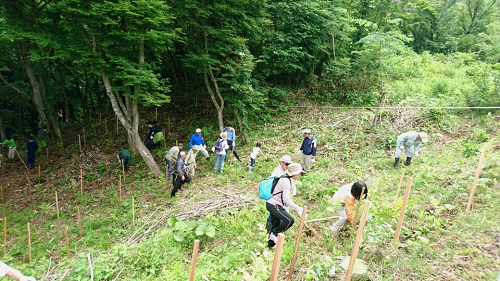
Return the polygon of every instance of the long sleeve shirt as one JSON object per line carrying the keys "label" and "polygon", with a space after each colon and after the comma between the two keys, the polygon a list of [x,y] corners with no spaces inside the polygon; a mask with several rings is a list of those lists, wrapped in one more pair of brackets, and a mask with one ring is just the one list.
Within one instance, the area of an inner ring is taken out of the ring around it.
{"label": "long sleeve shirt", "polygon": [[280,166],[282,165],[278,165],[278,166],[273,172],[271,176],[272,177],[280,177],[284,175],[285,175],[286,171]]}
{"label": "long sleeve shirt", "polygon": [[348,184],[343,186],[338,189],[335,193],[332,199],[335,208],[345,206],[347,217],[349,221],[352,221],[354,215],[353,213],[354,209],[355,199],[351,192],[351,188],[353,184],[354,183],[350,183]]}
{"label": "long sleeve shirt", "polygon": [[311,138],[309,138],[305,137],[302,143],[302,145],[300,149],[305,155],[310,155],[314,156],[316,155],[317,145],[317,141],[313,135]]}
{"label": "long sleeve shirt", "polygon": [[291,194],[294,194],[296,189],[292,179],[287,177],[282,177],[284,178],[280,178],[273,191],[273,196],[267,202],[273,205],[279,205],[284,208],[289,207],[293,209],[298,213],[302,213],[302,208],[293,202],[291,198]]}
{"label": "long sleeve shirt", "polygon": [[10,147],[16,147],[16,145],[14,139],[10,138],[12,139],[8,140],[6,139],[2,144],[2,145],[6,145]]}
{"label": "long sleeve shirt", "polygon": [[37,142],[32,140],[28,142],[27,145],[28,154],[33,153],[34,155],[38,149],[38,144],[36,143]]}
{"label": "long sleeve shirt", "polygon": [[229,129],[223,129],[223,133],[224,131],[227,135],[227,140],[230,141],[235,141],[235,132],[234,128],[230,127]]}
{"label": "long sleeve shirt", "polygon": [[170,161],[172,162],[176,162],[178,158],[179,153],[180,151],[178,146],[173,146],[173,147],[169,149],[169,150],[165,156],[165,159]]}
{"label": "long sleeve shirt", "polygon": [[417,139],[418,137],[418,132],[413,131],[409,131],[398,136],[397,141],[397,146],[404,146],[407,151],[413,154],[418,153],[420,146],[422,142]]}
{"label": "long sleeve shirt", "polygon": [[205,145],[205,142],[203,138],[203,136],[201,133],[198,137],[196,134],[193,134],[190,139],[190,146],[188,147],[192,148],[192,146],[203,145]]}
{"label": "long sleeve shirt", "polygon": [[179,157],[176,162],[175,166],[175,170],[179,176],[180,177],[184,176],[185,162],[183,158],[181,157]]}

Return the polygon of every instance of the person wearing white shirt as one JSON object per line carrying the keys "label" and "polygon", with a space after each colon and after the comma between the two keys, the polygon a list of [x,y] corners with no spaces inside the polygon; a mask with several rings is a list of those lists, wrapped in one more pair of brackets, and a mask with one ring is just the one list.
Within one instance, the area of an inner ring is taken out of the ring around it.
{"label": "person wearing white shirt", "polygon": [[279,164],[278,166],[273,172],[271,175],[271,177],[280,177],[284,175],[285,175],[287,168],[288,170],[288,164],[289,166],[292,162],[291,157],[287,155],[285,155],[279,160]]}
{"label": "person wearing white shirt", "polygon": [[251,163],[249,167],[249,172],[252,172],[253,168],[255,164],[255,160],[259,154],[260,152],[265,158],[265,156],[261,149],[262,144],[259,141],[254,148],[252,152],[250,155]]}

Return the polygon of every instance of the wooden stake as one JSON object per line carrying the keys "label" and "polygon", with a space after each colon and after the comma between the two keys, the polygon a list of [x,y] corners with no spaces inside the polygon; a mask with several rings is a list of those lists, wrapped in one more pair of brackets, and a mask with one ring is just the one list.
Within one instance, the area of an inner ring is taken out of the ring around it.
{"label": "wooden stake", "polygon": [[3,254],[6,255],[6,243],[7,239],[6,238],[7,223],[7,219],[8,218],[4,217],[4,221],[3,236]]}
{"label": "wooden stake", "polygon": [[288,280],[292,280],[293,275],[294,271],[294,267],[296,262],[298,249],[302,234],[304,223],[305,218],[307,210],[307,206],[304,206],[303,209],[300,221],[300,224],[299,224],[297,237],[294,250],[291,264],[289,269],[289,273],[287,279]]}
{"label": "wooden stake", "polygon": [[171,121],[169,116],[168,118],[168,129],[169,135],[171,132]]}
{"label": "wooden stake", "polygon": [[64,228],[65,239],[66,245],[67,255],[68,261],[71,257],[70,254],[69,241],[68,232],[68,228],[66,225]]}
{"label": "wooden stake", "polygon": [[121,175],[119,175],[119,201],[123,200],[122,199],[122,184]]}
{"label": "wooden stake", "polygon": [[78,215],[77,213],[78,217],[77,217],[79,228],[79,235],[81,239],[82,237],[82,230],[81,219],[79,206],[77,206],[77,211]]}
{"label": "wooden stake", "polygon": [[56,207],[57,219],[58,219],[60,218],[59,211],[58,199],[57,190],[55,193]]}
{"label": "wooden stake", "polygon": [[50,185],[49,177],[47,174],[46,179],[46,183],[48,192],[50,195],[51,190]]}
{"label": "wooden stake", "polygon": [[4,203],[3,188],[1,184],[0,187],[0,191],[1,203],[3,204]]}
{"label": "wooden stake", "polygon": [[166,136],[166,131],[163,129],[162,131],[164,135],[164,145],[165,151],[167,149]]}
{"label": "wooden stake", "polygon": [[123,158],[121,162],[122,170],[123,175],[125,175],[124,161]]}
{"label": "wooden stake", "polygon": [[80,133],[78,136],[79,144],[79,148],[80,152],[82,152],[81,137]]}
{"label": "wooden stake", "polygon": [[31,239],[30,226],[30,222],[27,222],[27,226],[28,238],[28,248],[29,258],[29,262],[33,261],[32,260],[31,247]]}
{"label": "wooden stake", "polygon": [[397,227],[394,238],[394,244],[398,244],[399,242],[400,233],[402,225],[404,219],[404,215],[409,196],[413,178],[409,178],[407,184],[405,191],[402,208],[401,209],[400,216],[399,218]]}
{"label": "wooden stake", "polygon": [[199,240],[195,240],[195,242],[194,247],[192,255],[192,260],[189,277],[188,281],[194,281],[195,272],[197,260],[198,259],[199,243],[200,242]]}
{"label": "wooden stake", "polygon": [[309,224],[307,223],[315,222],[324,221],[334,219],[339,217],[337,216],[331,216],[331,217],[316,219],[310,220],[305,222],[305,223]]}
{"label": "wooden stake", "polygon": [[165,183],[166,192],[168,195],[168,190],[169,192],[168,187],[168,166],[167,164],[165,175],[166,185]]}
{"label": "wooden stake", "polygon": [[369,200],[366,200],[364,206],[363,212],[361,217],[359,226],[357,232],[354,245],[352,250],[351,253],[350,261],[347,273],[346,273],[345,281],[350,281],[352,277],[354,267],[357,257],[359,249],[359,246],[361,242],[363,233],[366,223],[366,221],[371,203]]}
{"label": "wooden stake", "polygon": [[83,132],[83,142],[85,148],[86,146],[86,137],[85,128],[84,127],[82,128]]}
{"label": "wooden stake", "polygon": [[105,124],[105,134],[107,135],[108,132],[107,127],[107,117],[105,117],[104,126]]}
{"label": "wooden stake", "polygon": [[47,147],[46,149],[46,158],[47,166],[49,166],[49,151]]}
{"label": "wooden stake", "polygon": [[81,192],[81,196],[83,193],[83,171],[84,170],[80,169],[80,182]]}
{"label": "wooden stake", "polygon": [[134,198],[132,195],[132,224],[135,229],[135,209]]}
{"label": "wooden stake", "polygon": [[487,149],[487,144],[486,144],[482,147],[481,152],[481,154],[478,165],[476,171],[475,177],[471,192],[469,198],[466,210],[468,213],[469,211],[470,213],[473,201],[473,200],[479,177],[481,173],[484,160],[486,151]]}
{"label": "wooden stake", "polygon": [[38,169],[38,184],[42,183],[41,182],[41,167],[39,164]]}
{"label": "wooden stake", "polygon": [[118,134],[118,116],[116,119],[116,134]]}
{"label": "wooden stake", "polygon": [[354,218],[352,222],[352,225],[353,229],[356,223],[357,218],[359,211],[360,206],[362,203],[363,197],[365,190],[365,188],[363,187],[361,192],[359,202],[358,202]]}
{"label": "wooden stake", "polygon": [[398,186],[397,193],[395,198],[395,202],[398,199],[400,190],[402,185],[405,174],[405,170],[407,169],[403,169],[403,170]]}
{"label": "wooden stake", "polygon": [[159,108],[155,107],[155,121],[159,120],[158,119],[158,109]]}
{"label": "wooden stake", "polygon": [[276,246],[275,253],[272,270],[270,278],[270,281],[277,281],[278,279],[280,263],[283,250],[284,239],[285,237],[282,233],[278,233],[278,240]]}

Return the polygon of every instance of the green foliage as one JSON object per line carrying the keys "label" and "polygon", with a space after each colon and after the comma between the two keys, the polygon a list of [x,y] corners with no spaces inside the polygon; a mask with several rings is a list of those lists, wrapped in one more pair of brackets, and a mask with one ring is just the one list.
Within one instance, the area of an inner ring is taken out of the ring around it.
{"label": "green foliage", "polygon": [[199,220],[187,220],[171,216],[167,221],[169,226],[173,227],[174,235],[174,239],[178,242],[187,242],[189,246],[196,238],[204,238],[209,237],[211,238],[215,236],[215,229],[210,223]]}

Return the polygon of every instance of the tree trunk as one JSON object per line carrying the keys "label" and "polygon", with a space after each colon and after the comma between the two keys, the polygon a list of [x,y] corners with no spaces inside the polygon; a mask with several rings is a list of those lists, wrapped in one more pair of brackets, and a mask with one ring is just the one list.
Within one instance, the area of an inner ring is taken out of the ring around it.
{"label": "tree trunk", "polygon": [[243,123],[241,117],[240,117],[238,109],[237,108],[234,112],[237,119],[238,124],[240,132],[240,137],[242,140],[243,144],[247,144],[246,134],[244,130]]}
{"label": "tree trunk", "polygon": [[6,138],[6,136],[4,124],[2,116],[1,108],[0,110],[0,142],[1,140],[3,142]]}

